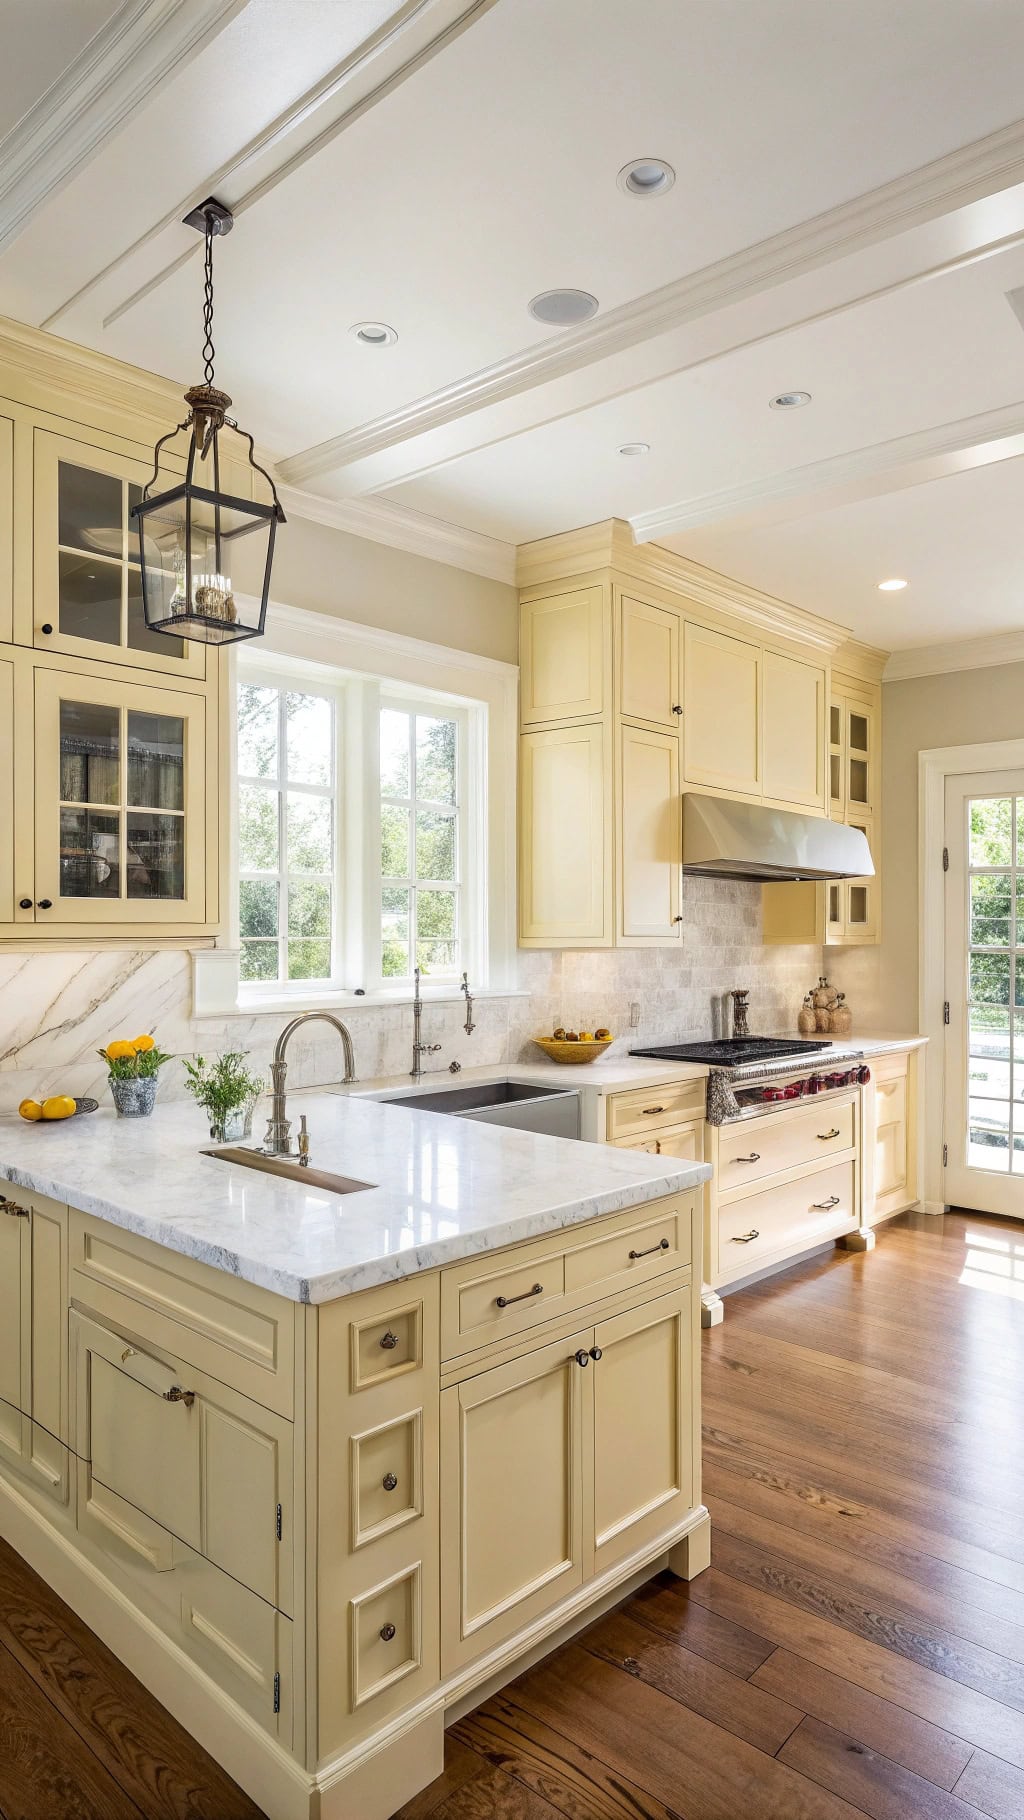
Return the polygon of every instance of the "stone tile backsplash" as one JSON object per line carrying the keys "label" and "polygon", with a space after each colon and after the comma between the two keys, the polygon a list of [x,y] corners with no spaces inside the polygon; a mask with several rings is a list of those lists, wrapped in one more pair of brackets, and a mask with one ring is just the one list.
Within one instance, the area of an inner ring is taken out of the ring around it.
{"label": "stone tile backsplash", "polygon": [[[523,951],[518,955],[519,994],[476,1000],[474,1033],[466,1037],[462,1004],[428,1005],[424,1015],[425,1037],[443,1046],[430,1063],[442,1073],[454,1058],[469,1066],[539,1058],[529,1039],[560,1024],[577,1029],[606,1023],[623,1047],[714,1033],[723,995],[733,986],[749,986],[754,1030],[792,1030],[803,995],[821,971],[821,950],[814,947],[764,948],[761,941],[759,885],[687,878],[683,893],[683,940],[679,950]],[[106,1091],[105,1067],[96,1052],[110,1037],[152,1031],[174,1056],[242,1049],[266,1072],[279,1030],[290,1014],[278,1012],[199,1020],[192,1017],[192,964],[188,952],[134,949],[0,955],[0,1115],[15,1111],[20,1100],[60,1090],[102,1098]],[[349,1007],[342,1013],[352,1032],[359,1078],[406,1073],[409,1067],[413,1023],[408,1005]],[[314,1025],[290,1047],[290,1081],[307,1087],[336,1081],[341,1073],[340,1044],[328,1025]],[[184,1073],[176,1060],[165,1068],[160,1098],[182,1098]],[[632,1002],[641,1004],[641,1024],[635,1033],[628,1027]]]}

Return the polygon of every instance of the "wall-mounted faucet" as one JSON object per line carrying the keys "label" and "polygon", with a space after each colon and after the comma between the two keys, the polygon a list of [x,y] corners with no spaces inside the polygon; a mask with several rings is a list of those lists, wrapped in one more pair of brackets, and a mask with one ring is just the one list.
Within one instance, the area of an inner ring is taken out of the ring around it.
{"label": "wall-mounted faucet", "polygon": [[421,1059],[423,1055],[439,1052],[442,1045],[425,1043],[421,1037],[422,1011],[422,1001],[420,987],[421,970],[417,966],[414,971],[414,994],[413,1007],[414,1015],[413,1064],[410,1074],[412,1079],[418,1081],[422,1075]]}
{"label": "wall-mounted faucet", "polygon": [[[291,1155],[290,1121],[286,1117],[286,1083],[287,1075],[286,1052],[291,1037],[298,1028],[311,1021],[325,1021],[335,1028],[342,1040],[345,1065],[344,1082],[349,1084],[355,1081],[354,1051],[350,1032],[344,1023],[332,1014],[324,1011],[310,1011],[298,1015],[287,1024],[278,1038],[271,1070],[273,1092],[271,1114],[267,1126],[264,1150],[271,1155]],[[308,1142],[304,1156],[300,1154],[300,1160],[308,1163]]]}
{"label": "wall-mounted faucet", "polygon": [[471,1034],[475,1028],[473,1017],[473,998],[470,992],[468,978],[468,974],[465,970],[462,975],[461,990],[465,996],[466,1006],[466,1017],[464,1027],[466,1034]]}

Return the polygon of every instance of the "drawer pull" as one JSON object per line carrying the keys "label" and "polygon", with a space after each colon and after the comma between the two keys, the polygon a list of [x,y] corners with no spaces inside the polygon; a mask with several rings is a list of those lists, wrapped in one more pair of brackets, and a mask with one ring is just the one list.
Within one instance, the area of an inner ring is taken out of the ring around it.
{"label": "drawer pull", "polygon": [[731,1242],[745,1244],[751,1242],[760,1236],[758,1229],[753,1229],[745,1235],[734,1235]]}
{"label": "drawer pull", "polygon": [[574,1354],[575,1362],[582,1368],[588,1367],[590,1355],[587,1350],[581,1348]]}
{"label": "drawer pull", "polygon": [[389,1328],[380,1339],[379,1344],[382,1349],[391,1350],[398,1346],[398,1337]]}
{"label": "drawer pull", "polygon": [[495,1298],[496,1305],[499,1309],[503,1309],[514,1304],[539,1295],[543,1293],[543,1285],[537,1282],[530,1289],[516,1296],[510,1298],[500,1295]]}
{"label": "drawer pull", "polygon": [[732,1159],[736,1163],[745,1163],[743,1164],[755,1163],[760,1160],[760,1153],[753,1152],[746,1156],[738,1155]]}
{"label": "drawer pull", "polygon": [[832,1195],[826,1201],[811,1204],[811,1210],[821,1210],[825,1211],[830,1210],[839,1205],[841,1197],[837,1195]]}
{"label": "drawer pull", "polygon": [[836,1138],[840,1135],[840,1128],[834,1127],[823,1133],[817,1133],[819,1140],[826,1141]]}
{"label": "drawer pull", "polygon": [[656,1244],[643,1250],[631,1249],[628,1255],[631,1262],[652,1254],[670,1249],[670,1243],[667,1238],[663,1238]]}
{"label": "drawer pull", "polygon": [[393,1623],[389,1622],[381,1627],[379,1634],[381,1639],[386,1642],[392,1641],[396,1635],[396,1628]]}
{"label": "drawer pull", "polygon": [[171,1403],[183,1403],[188,1410],[193,1407],[195,1400],[195,1392],[184,1390],[180,1385],[175,1385],[162,1394],[163,1399]]}
{"label": "drawer pull", "polygon": [[664,1113],[666,1109],[662,1104],[641,1109],[643,1116],[649,1116]]}
{"label": "drawer pull", "polygon": [[398,1480],[395,1474],[389,1471],[382,1479],[382,1486],[385,1491],[392,1492],[397,1488]]}
{"label": "drawer pull", "polygon": [[9,1217],[29,1218],[30,1214],[28,1209],[10,1200],[6,1196],[0,1195],[0,1205]]}
{"label": "drawer pull", "polygon": [[121,1362],[123,1366],[130,1358],[135,1356],[137,1350],[133,1347],[127,1346],[123,1351],[121,1355]]}

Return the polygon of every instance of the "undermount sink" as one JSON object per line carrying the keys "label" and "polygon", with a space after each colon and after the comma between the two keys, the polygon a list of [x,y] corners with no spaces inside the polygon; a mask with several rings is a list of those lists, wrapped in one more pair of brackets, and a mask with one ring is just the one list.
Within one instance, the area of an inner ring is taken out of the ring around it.
{"label": "undermount sink", "polygon": [[540,1134],[577,1138],[580,1134],[580,1097],[577,1091],[502,1080],[419,1091],[382,1091],[361,1096],[381,1104],[443,1114]]}
{"label": "undermount sink", "polygon": [[368,1190],[375,1185],[308,1166],[302,1166],[297,1157],[267,1154],[244,1146],[230,1146],[203,1149],[202,1154],[227,1162],[285,1178],[305,1186],[314,1186],[341,1195]]}

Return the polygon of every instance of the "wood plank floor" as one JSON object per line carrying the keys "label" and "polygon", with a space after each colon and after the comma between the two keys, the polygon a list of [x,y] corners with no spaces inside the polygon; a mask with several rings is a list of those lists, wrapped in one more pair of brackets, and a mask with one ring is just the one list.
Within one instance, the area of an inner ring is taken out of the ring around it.
{"label": "wood plank floor", "polygon": [[[452,1728],[443,1776],[403,1809],[399,1820],[940,1820],[1024,1820],[1024,1421],[1020,1388],[1024,1363],[1024,1227],[971,1215],[939,1219],[907,1215],[882,1230],[873,1255],[829,1254],[728,1299],[725,1325],[704,1335],[705,1492],[713,1515],[713,1567],[689,1586],[662,1576]],[[255,1807],[19,1558],[0,1542],[0,1820],[261,1820]]]}
{"label": "wood plank floor", "polygon": [[881,1230],[874,1254],[832,1253],[728,1298],[725,1324],[704,1335],[704,1490],[713,1518],[713,1566],[688,1587],[664,1575],[452,1728],[444,1773],[395,1820],[712,1820],[1024,1820],[1024,1225],[958,1213],[941,1219],[906,1214]]}

